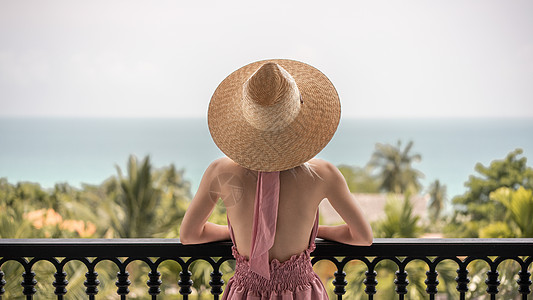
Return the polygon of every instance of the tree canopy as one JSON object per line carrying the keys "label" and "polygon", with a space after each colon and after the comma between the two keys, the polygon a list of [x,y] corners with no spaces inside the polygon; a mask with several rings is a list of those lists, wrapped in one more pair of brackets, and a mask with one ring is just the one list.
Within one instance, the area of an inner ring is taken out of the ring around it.
{"label": "tree canopy", "polygon": [[[493,232],[490,236],[499,237],[519,237],[507,229],[510,229],[502,225],[508,222],[510,217],[509,211],[510,207],[507,202],[501,201],[503,191],[512,194],[519,190],[521,194],[533,189],[533,169],[527,165],[527,161],[526,157],[519,157],[524,152],[520,149],[516,149],[508,154],[504,159],[492,161],[489,166],[485,166],[480,163],[476,164],[475,169],[478,175],[471,175],[465,184],[467,191],[462,195],[457,196],[452,199],[454,210],[454,214],[447,231],[455,233],[465,237],[479,237],[482,230],[485,237],[487,232]],[[494,194],[492,193],[502,188],[507,188]]]}

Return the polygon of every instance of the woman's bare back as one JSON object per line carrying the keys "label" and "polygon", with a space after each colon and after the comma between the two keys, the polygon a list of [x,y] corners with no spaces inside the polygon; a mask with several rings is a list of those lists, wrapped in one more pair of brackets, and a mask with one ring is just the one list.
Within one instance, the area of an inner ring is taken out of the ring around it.
{"label": "woman's bare back", "polygon": [[[324,197],[321,178],[319,178],[321,164],[317,161],[310,161],[316,175],[301,167],[290,170],[280,172],[280,189],[278,209],[278,216],[274,244],[269,252],[270,260],[275,259],[282,261],[289,259],[292,255],[300,253],[308,248],[310,235],[315,219],[319,203]],[[230,174],[235,176],[226,185],[222,184],[223,194],[230,197],[225,197],[224,202],[233,231],[237,248],[240,254],[248,257],[250,253],[255,198],[257,182],[257,172],[248,170],[236,164],[229,159],[225,158],[220,160],[215,176],[222,176],[219,174]],[[234,191],[241,188],[235,184],[243,186],[241,190]],[[224,179],[231,176],[223,175]]]}
{"label": "woman's bare back", "polygon": [[[277,224],[274,243],[269,252],[269,258],[284,261],[308,248],[311,233],[319,204],[326,197],[347,224],[332,226],[319,225],[317,237],[353,245],[370,245],[372,241],[372,231],[361,210],[350,192],[342,175],[335,166],[324,160],[314,159],[309,162],[313,169],[311,173],[302,167],[280,172],[280,187]],[[213,162],[205,172],[197,192],[184,217],[180,230],[180,238],[183,244],[202,243],[229,239],[229,232],[227,226],[217,225],[207,221],[217,202],[222,197],[232,227],[237,248],[241,255],[249,257],[251,244],[255,197],[257,185],[257,173],[242,167],[228,158],[222,158]]]}

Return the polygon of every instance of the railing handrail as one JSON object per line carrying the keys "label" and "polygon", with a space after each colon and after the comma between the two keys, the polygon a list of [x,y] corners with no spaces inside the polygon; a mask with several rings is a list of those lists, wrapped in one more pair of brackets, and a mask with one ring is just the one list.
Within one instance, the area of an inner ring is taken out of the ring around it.
{"label": "railing handrail", "polygon": [[[231,241],[191,245],[184,245],[177,239],[135,238],[122,238],[120,239],[0,239],[0,257],[94,257],[98,256],[115,257],[226,257],[231,256]],[[312,255],[316,257],[327,256],[469,256],[533,256],[533,238],[499,239],[464,238],[376,238],[371,246],[353,246],[320,239],[316,239],[316,248]]]}

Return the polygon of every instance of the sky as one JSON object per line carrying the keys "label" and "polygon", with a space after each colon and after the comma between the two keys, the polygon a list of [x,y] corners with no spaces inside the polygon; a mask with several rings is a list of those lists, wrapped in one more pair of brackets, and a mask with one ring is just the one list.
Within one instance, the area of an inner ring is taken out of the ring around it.
{"label": "sky", "polygon": [[178,117],[205,117],[211,95],[220,82],[233,71],[253,61],[271,58],[288,58],[305,62],[321,70],[335,85],[341,98],[342,116],[352,118],[518,117],[533,118],[533,1],[460,0],[417,1],[130,1],[21,0],[0,2],[0,117]]}

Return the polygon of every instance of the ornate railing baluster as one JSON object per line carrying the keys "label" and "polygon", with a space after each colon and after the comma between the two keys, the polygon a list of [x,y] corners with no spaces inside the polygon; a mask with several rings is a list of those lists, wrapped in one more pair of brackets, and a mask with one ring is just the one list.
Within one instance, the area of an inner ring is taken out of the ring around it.
{"label": "ornate railing baluster", "polygon": [[98,286],[100,283],[98,279],[97,280],[98,275],[99,274],[93,270],[95,269],[91,266],[88,271],[85,275],[86,279],[86,281],[84,281],[84,285],[86,288],[85,294],[89,295],[89,299],[93,300],[97,294],[98,292]]}
{"label": "ornate railing baluster", "polygon": [[426,285],[427,286],[426,291],[430,296],[430,300],[433,300],[438,291],[437,287],[439,283],[438,276],[438,272],[436,271],[434,266],[432,266],[429,271],[426,272],[426,280],[424,281]]}
{"label": "ornate railing baluster", "polygon": [[374,267],[369,267],[369,270],[365,272],[365,278],[363,282],[366,285],[365,292],[368,296],[368,299],[371,300],[373,299],[373,295],[375,295],[377,291],[376,292],[376,287],[378,283],[376,279],[377,273],[373,268]]}
{"label": "ornate railing baluster", "polygon": [[396,286],[395,290],[398,295],[400,300],[404,299],[404,295],[407,294],[407,287],[409,283],[407,279],[408,273],[404,270],[404,266],[399,266],[399,270],[395,272],[396,278],[394,281],[394,283]]}
{"label": "ornate railing baluster", "polygon": [[0,270],[0,299],[2,299],[2,297],[5,292],[4,286],[6,285],[6,282],[4,278],[4,272]]}
{"label": "ornate railing baluster", "polygon": [[182,270],[179,275],[181,279],[177,282],[180,288],[179,294],[183,295],[183,299],[188,299],[188,294],[189,296],[192,292],[191,288],[193,283],[191,279],[192,274],[188,269],[188,264],[187,267],[182,269]]}
{"label": "ornate railing baluster", "polygon": [[214,297],[215,300],[218,300],[223,291],[222,286],[224,285],[224,281],[222,280],[222,276],[223,274],[219,271],[219,267],[218,266],[214,268],[213,272],[210,273],[211,279],[209,283],[211,287],[211,293]]}
{"label": "ornate railing baluster", "polygon": [[129,279],[128,280],[129,274],[126,270],[120,270],[117,274],[117,280],[115,284],[118,288],[117,290],[117,294],[121,296],[121,299],[125,299],[126,295],[130,292],[128,287],[132,284],[131,283]]}
{"label": "ornate railing baluster", "polygon": [[493,300],[496,298],[496,294],[499,292],[498,287],[500,285],[500,281],[498,279],[499,274],[497,270],[495,269],[491,269],[485,274],[487,274],[487,278],[485,282],[487,286],[486,292],[491,295],[491,299]]}
{"label": "ornate railing baluster", "polygon": [[32,299],[33,295],[36,293],[35,284],[36,286],[37,282],[35,279],[35,272],[31,271],[31,267],[25,269],[27,270],[22,274],[23,280],[20,285],[23,287],[23,295],[27,296],[27,299]]}
{"label": "ornate railing baluster", "polygon": [[58,269],[56,273],[54,275],[55,280],[52,284],[55,288],[54,294],[58,296],[58,299],[63,299],[63,297],[67,292],[66,286],[68,285],[68,281],[66,279],[67,273],[62,270],[63,269]]}
{"label": "ornate railing baluster", "polygon": [[527,265],[523,265],[522,270],[518,272],[519,279],[518,277],[517,282],[519,286],[518,290],[524,300],[527,300],[527,296],[531,291],[529,286],[533,283],[532,282],[530,278],[531,274],[527,269]]}
{"label": "ornate railing baluster", "polygon": [[156,296],[160,294],[161,290],[160,287],[162,283],[162,282],[160,278],[161,274],[162,273],[158,272],[155,268],[150,271],[148,275],[149,279],[146,283],[148,287],[149,287],[148,292],[152,297],[152,299],[156,299]]}
{"label": "ornate railing baluster", "polygon": [[334,274],[335,279],[332,282],[335,288],[334,287],[334,292],[337,296],[339,300],[343,298],[341,297],[346,293],[345,286],[347,285],[347,281],[345,280],[346,274],[342,269],[343,268],[339,268]]}
{"label": "ornate railing baluster", "polygon": [[218,300],[223,291],[222,286],[223,288],[224,282],[222,279],[222,275],[223,275],[220,271],[221,264],[227,260],[228,259],[220,258],[216,261],[212,258],[204,258],[204,260],[210,264],[212,266],[213,270],[210,274],[211,280],[210,278],[209,284],[211,288],[210,291],[213,296],[213,299]]}
{"label": "ornate railing baluster", "polygon": [[455,271],[458,275],[455,279],[455,280],[457,284],[456,290],[460,293],[460,300],[465,300],[465,296],[468,291],[468,284],[470,281],[469,277],[468,279],[468,275],[469,271],[466,268],[466,264],[461,264],[461,266]]}

